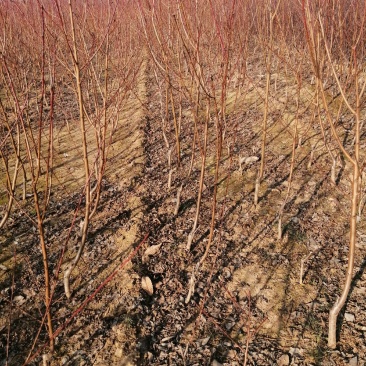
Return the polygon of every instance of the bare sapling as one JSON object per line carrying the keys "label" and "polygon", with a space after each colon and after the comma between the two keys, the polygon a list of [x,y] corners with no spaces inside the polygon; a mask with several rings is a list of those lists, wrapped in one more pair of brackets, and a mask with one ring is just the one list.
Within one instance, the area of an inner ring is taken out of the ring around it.
{"label": "bare sapling", "polygon": [[[348,75],[339,75],[338,71],[335,66],[336,60],[340,61],[335,54],[337,48],[330,48],[331,40],[326,34],[323,23],[323,16],[320,10],[313,16],[309,6],[309,2],[303,0],[303,9],[305,29],[309,48],[316,77],[320,79],[320,89],[324,108],[328,123],[332,132],[333,138],[339,149],[352,168],[351,193],[351,205],[350,220],[349,243],[348,262],[345,281],[341,294],[337,299],[329,313],[328,346],[333,349],[337,347],[337,322],[338,316],[345,304],[348,297],[353,277],[357,234],[357,215],[359,204],[359,196],[361,171],[362,165],[360,161],[361,112],[361,102],[364,97],[364,93],[366,88],[366,81],[360,78],[360,71],[362,67],[362,45],[364,42],[363,28],[366,18],[366,9],[364,8],[361,13],[356,12],[351,14],[359,20],[353,22],[355,25],[359,21],[361,26],[353,32],[353,36],[349,41],[349,55],[352,65],[351,69],[343,68],[344,72],[348,72]],[[352,142],[352,153],[342,141],[340,133],[336,126],[323,86],[324,82],[318,68],[315,41],[316,37],[320,38],[322,42],[322,48],[331,71],[332,79],[340,94],[340,98],[353,119],[353,124],[354,138]],[[332,32],[338,31],[333,24]]]}
{"label": "bare sapling", "polygon": [[[90,206],[89,223],[96,211],[100,198],[107,159],[109,149],[113,140],[113,134],[120,118],[123,99],[129,90],[127,81],[134,76],[134,68],[128,68],[128,60],[132,55],[123,52],[123,43],[120,39],[117,47],[110,46],[110,36],[109,27],[111,15],[111,7],[105,7],[103,12],[99,13],[100,9],[96,9],[92,7],[84,7],[86,12],[91,11],[90,16],[82,20],[88,19],[82,28],[86,31],[77,33],[78,45],[81,57],[78,62],[81,66],[84,97],[84,112],[88,143],[92,143],[95,146],[89,146],[90,175],[87,183],[90,183]],[[114,56],[118,63],[113,65],[119,69],[112,69],[117,77],[111,83],[110,70],[110,52],[115,52]],[[72,41],[68,41],[65,24],[61,21],[62,32],[66,41],[66,49],[73,50]],[[89,39],[90,34],[94,35],[91,29],[104,30],[99,33],[101,40]],[[60,60],[61,65],[72,64],[72,52],[71,59],[66,59],[71,55],[63,54],[65,58]],[[85,220],[81,220],[79,227],[81,231],[80,236],[82,238]],[[75,74],[71,69],[66,68],[67,72],[72,76],[74,82]],[[80,23],[76,25],[76,30],[80,29]],[[115,28],[121,22],[115,21]],[[80,102],[76,104],[80,112]],[[74,90],[77,97],[77,89],[75,85]],[[83,202],[81,194],[79,205]],[[91,140],[93,131],[95,139]],[[70,229],[75,225],[73,220]],[[68,9],[64,8],[66,15]],[[70,115],[71,121],[74,116]],[[76,15],[75,19],[80,19]]]}
{"label": "bare sapling", "polygon": [[[169,5],[166,12],[161,11],[160,4],[159,2],[153,2],[150,16],[151,32],[155,37],[152,39],[146,31],[147,26],[143,20],[143,25],[145,32],[146,39],[148,43],[148,48],[154,56],[155,66],[163,72],[165,83],[165,115],[167,120],[171,114],[173,120],[174,128],[175,143],[177,163],[177,168],[179,169],[181,162],[180,131],[180,114],[177,119],[176,106],[173,91],[175,88],[173,84],[173,76],[175,75],[173,62],[175,61],[176,57],[173,47],[174,43],[172,38],[174,34],[174,27],[172,27],[172,16]],[[172,167],[170,167],[168,180],[171,179],[172,171]],[[168,146],[169,144],[165,136],[164,138]],[[156,70],[155,72],[155,77],[158,82]],[[139,4],[141,13],[142,13],[141,4]],[[179,107],[179,113],[181,113],[181,107]]]}
{"label": "bare sapling", "polygon": [[[110,46],[109,41],[109,34],[107,32],[105,42],[105,51],[104,64],[102,68],[104,72],[104,86],[100,85],[98,76],[92,62],[91,65],[95,82],[98,86],[102,97],[102,110],[97,115],[97,119],[94,125],[95,129],[95,137],[97,144],[97,154],[94,162],[96,182],[94,186],[91,190],[91,197],[93,204],[89,217],[92,218],[97,211],[100,200],[102,189],[102,181],[104,177],[106,166],[108,145],[107,147],[108,139],[108,128],[110,125],[107,114],[109,101],[109,50]],[[96,112],[99,109],[96,102]],[[110,13],[110,8],[108,8],[108,9]]]}
{"label": "bare sapling", "polygon": [[159,79],[156,68],[154,68],[154,74],[156,83],[158,87],[159,102],[160,106],[161,124],[162,135],[165,143],[166,148],[169,149],[170,153],[168,151],[168,164],[170,168],[170,165],[171,154],[170,145],[168,139],[166,135],[167,113],[167,108],[164,108],[163,94],[162,85],[162,81]]}
{"label": "bare sapling", "polygon": [[178,169],[179,168],[181,163],[181,156],[180,137],[180,125],[178,119],[177,120],[176,109],[173,94],[172,88],[170,88],[170,100],[174,124],[175,135],[176,143],[177,164]]}
{"label": "bare sapling", "polygon": [[71,0],[68,1],[71,31],[72,37],[71,46],[72,58],[74,70],[75,84],[77,96],[79,112],[79,122],[82,141],[83,161],[85,184],[85,200],[84,219],[82,220],[81,235],[81,240],[78,251],[75,257],[68,266],[64,273],[64,287],[67,298],[71,298],[70,281],[70,276],[74,268],[75,268],[79,261],[85,246],[88,232],[91,209],[91,192],[90,171],[88,151],[88,145],[86,131],[86,125],[84,109],[84,101],[82,84],[80,72],[76,34],[74,23],[74,18],[73,5]]}
{"label": "bare sapling", "polygon": [[[360,173],[358,164],[359,162],[359,142],[360,132],[358,127],[360,122],[359,107],[357,107],[356,126],[356,134],[357,140],[354,146],[354,159],[352,160],[353,170],[353,175],[351,184],[352,186],[352,195],[350,227],[350,237],[347,272],[345,282],[341,296],[339,297],[330,311],[329,320],[328,347],[332,348],[336,348],[336,339],[337,321],[338,315],[345,303],[348,296],[353,276],[357,228],[357,210],[359,202],[359,196],[358,196],[360,181]],[[357,95],[357,99],[359,99],[359,95]]]}
{"label": "bare sapling", "polygon": [[268,126],[267,128],[268,120],[269,108],[270,88],[272,71],[272,60],[273,50],[274,32],[273,27],[274,23],[281,1],[278,1],[276,7],[273,12],[272,8],[272,1],[269,1],[268,6],[270,7],[269,12],[269,39],[267,48],[266,67],[266,82],[265,93],[264,108],[262,126],[261,156],[261,160],[260,165],[255,183],[254,201],[254,205],[257,206],[259,199],[259,193],[260,187],[264,174],[266,152],[267,132]]}
{"label": "bare sapling", "polygon": [[168,189],[171,189],[171,184],[173,172],[180,168],[181,160],[181,152],[180,154],[181,149],[180,144],[180,127],[178,124],[175,108],[174,98],[173,95],[172,88],[170,88],[170,99],[171,105],[174,124],[176,143],[177,165],[177,167],[173,168],[171,164],[171,150],[169,150],[169,157],[168,155],[169,163],[168,184]]}
{"label": "bare sapling", "polygon": [[[64,287],[67,298],[71,298],[70,281],[70,276],[77,265],[84,251],[91,222],[96,213],[99,206],[107,161],[109,148],[112,142],[112,135],[118,120],[118,111],[123,99],[127,94],[136,75],[135,70],[139,69],[142,64],[131,67],[129,57],[119,55],[120,62],[124,64],[126,70],[118,69],[112,69],[117,74],[121,72],[121,80],[112,80],[111,75],[111,52],[115,51],[113,47],[115,43],[111,44],[112,40],[112,25],[117,15],[117,4],[108,3],[107,7],[100,17],[89,16],[89,12],[95,11],[92,6],[81,8],[77,2],[69,0],[67,7],[69,25],[67,26],[62,10],[63,3],[56,2],[58,17],[71,60],[65,60],[63,64],[71,63],[72,69],[66,69],[72,75],[78,110],[79,128],[81,139],[80,144],[82,148],[82,162],[84,173],[84,187],[83,192],[85,203],[83,217],[80,222],[81,239],[76,255],[68,265],[64,273]],[[101,29],[97,40],[87,38],[91,35],[86,29],[83,22],[97,22],[90,25],[94,29]],[[94,158],[91,154],[93,141],[96,148],[96,152]],[[94,142],[92,139],[90,131],[94,131]],[[117,38],[113,37],[113,41],[117,42]],[[80,15],[80,19],[76,15]]]}
{"label": "bare sapling", "polygon": [[[198,129],[199,111],[201,110],[202,94],[208,94],[202,79],[202,71],[200,63],[201,57],[202,19],[201,14],[198,13],[198,7],[196,7],[194,13],[190,16],[186,14],[183,4],[178,7],[179,18],[174,17],[178,34],[179,44],[183,49],[183,61],[178,50],[178,73],[179,84],[178,88],[180,97],[179,104],[180,102],[179,121],[181,121],[182,95],[182,91],[186,89],[186,93],[191,106],[190,111],[193,122],[193,130],[191,148],[191,156],[189,169],[187,175],[188,179],[191,175],[195,163],[196,145],[198,145],[202,156],[202,148],[198,134]],[[188,80],[187,86],[183,87],[184,83],[183,80]],[[178,121],[178,128],[180,132],[181,123]],[[186,73],[182,65],[186,65]],[[189,25],[189,20],[193,23]],[[187,28],[192,29],[189,32]]]}
{"label": "bare sapling", "polygon": [[204,139],[202,152],[201,153],[201,168],[197,199],[196,210],[193,226],[188,236],[188,239],[186,249],[189,251],[191,247],[198,225],[199,218],[201,205],[202,197],[204,186],[205,171],[206,161],[207,150],[208,132],[208,125],[210,117],[210,112],[209,108],[210,106],[209,101],[206,110],[206,116],[204,126],[203,139]]}
{"label": "bare sapling", "polygon": [[[305,16],[307,20],[306,29],[307,30],[306,37],[309,43],[311,60],[314,73],[315,85],[315,94],[318,120],[324,145],[328,154],[332,161],[330,178],[332,184],[336,185],[336,178],[337,156],[339,154],[334,151],[329,140],[330,137],[327,136],[327,129],[324,123],[322,109],[323,108],[325,114],[325,118],[330,125],[332,122],[331,112],[330,112],[326,95],[325,86],[323,81],[331,77],[323,74],[326,65],[327,56],[321,53],[321,34],[314,28],[309,8],[305,8]],[[342,110],[343,104],[343,100],[341,100],[338,112],[338,118]],[[311,161],[308,163],[312,162],[313,153],[315,152],[311,151]]]}
{"label": "bare sapling", "polygon": [[[8,219],[11,212],[15,197],[15,191],[20,167],[25,171],[22,160],[20,156],[20,128],[19,123],[16,123],[15,128],[15,136],[13,136],[13,125],[11,128],[6,111],[5,110],[2,102],[0,99],[0,104],[5,123],[6,129],[4,129],[7,134],[6,136],[2,136],[2,140],[0,142],[0,154],[6,178],[5,182],[6,186],[5,190],[7,197],[7,202],[4,214],[0,222],[0,229],[3,228]],[[23,189],[25,189],[26,178],[23,179]],[[13,170],[10,165],[13,163],[12,159],[15,159]],[[25,172],[22,177],[26,177]],[[22,196],[26,196],[24,192]],[[9,138],[10,140],[10,147],[9,144]]]}
{"label": "bare sapling", "polygon": [[309,258],[318,253],[318,252],[321,248],[321,247],[320,243],[319,243],[311,237],[308,240],[307,245],[308,253],[301,259],[300,274],[300,278],[299,283],[302,284],[303,284],[304,269],[305,264],[309,259]]}
{"label": "bare sapling", "polygon": [[215,166],[214,189],[213,197],[212,199],[211,218],[210,231],[208,241],[203,255],[200,260],[201,265],[204,262],[208,255],[213,239],[214,235],[216,218],[217,202],[217,196],[219,176],[219,170],[221,161],[222,145],[222,125],[220,121],[217,120],[221,117],[216,115],[216,128],[217,132],[216,141],[216,153],[215,160],[216,158]]}
{"label": "bare sapling", "polygon": [[179,211],[181,199],[181,195],[183,188],[183,184],[182,184],[178,187],[176,197],[176,203],[174,212],[174,216],[177,216]]}
{"label": "bare sapling", "polygon": [[[323,149],[326,145],[330,148],[326,139],[324,141],[324,135],[322,130],[322,137],[318,139],[318,134],[316,131],[316,127],[318,126],[318,122],[322,124],[321,109],[320,101],[319,88],[315,87],[315,92],[313,96],[313,106],[312,111],[311,118],[309,122],[307,130],[303,135],[309,137],[308,141],[310,145],[310,150],[309,159],[307,165],[307,169],[311,170],[313,164],[315,159],[315,154]],[[317,79],[312,76],[311,85],[315,84]],[[320,143],[323,141],[324,142],[324,146]],[[309,134],[314,134],[310,137]],[[322,125],[321,128],[324,126]]]}
{"label": "bare sapling", "polygon": [[170,190],[172,185],[172,176],[174,172],[175,170],[176,172],[176,168],[171,168],[170,170],[169,168],[168,178],[168,182],[167,186],[168,190]]}
{"label": "bare sapling", "polygon": [[292,145],[290,166],[289,175],[287,181],[287,188],[286,192],[285,197],[280,207],[278,214],[278,232],[277,236],[278,240],[281,240],[283,235],[283,221],[282,223],[284,211],[290,197],[291,193],[293,179],[293,175],[295,167],[296,157],[296,149],[298,137],[298,130],[299,110],[301,87],[301,76],[298,75],[297,80],[297,87],[296,106],[296,110],[294,120],[294,127],[292,135]]}
{"label": "bare sapling", "polygon": [[168,160],[168,169],[170,170],[172,167],[172,151],[173,150],[169,149],[167,154]]}
{"label": "bare sapling", "polygon": [[[340,82],[333,64],[333,60],[329,49],[322,22],[319,14],[319,20],[323,39],[329,63],[331,64],[333,75],[336,81],[344,102],[349,110],[353,114],[354,120],[354,137],[353,152],[352,156],[347,152],[340,139],[339,135],[336,130],[333,122],[331,122],[331,127],[333,134],[346,158],[351,164],[353,168],[353,174],[351,184],[352,189],[351,200],[350,229],[350,234],[348,260],[348,264],[345,283],[341,295],[337,300],[330,311],[329,320],[328,347],[332,348],[336,348],[337,317],[345,303],[349,293],[353,275],[355,255],[355,250],[357,235],[357,214],[359,202],[360,176],[361,178],[360,165],[360,157],[361,117],[360,113],[361,107],[361,101],[363,98],[366,86],[366,81],[360,84],[359,74],[358,72],[359,68],[358,63],[359,61],[357,51],[363,42],[361,42],[361,32],[352,46],[352,57],[355,71],[353,76],[354,78],[355,107],[353,108],[349,99],[346,95]],[[366,13],[362,15],[364,25]]]}
{"label": "bare sapling", "polygon": [[[309,159],[307,165],[307,169],[309,170],[311,169],[315,159],[315,153],[320,150],[323,146],[320,146],[321,139],[315,139],[317,140],[310,139],[309,144],[310,142],[310,150]],[[310,131],[312,132],[316,123],[316,118],[319,112],[317,102],[319,101],[317,92],[315,98],[315,103],[314,108],[312,114],[311,120],[309,124],[308,134]]]}
{"label": "bare sapling", "polygon": [[197,140],[200,141],[197,139],[198,135],[198,115],[201,96],[200,95],[200,90],[198,82],[196,84],[196,93],[194,105],[191,109],[191,113],[194,125],[193,128],[193,137],[191,147],[191,155],[190,164],[188,172],[187,177],[190,177],[191,174],[194,166],[195,159],[195,155]]}
{"label": "bare sapling", "polygon": [[[103,69],[104,71],[104,85],[102,94],[103,102],[103,112],[101,117],[102,121],[99,125],[99,130],[96,137],[98,149],[98,154],[94,163],[96,180],[96,185],[92,188],[91,176],[93,174],[90,166],[87,133],[87,121],[89,117],[86,111],[79,56],[78,43],[75,26],[73,3],[69,0],[68,2],[70,26],[71,30],[71,40],[70,42],[65,34],[70,49],[73,67],[73,71],[75,83],[75,90],[77,97],[77,103],[79,111],[79,125],[81,136],[81,142],[83,154],[84,180],[85,183],[84,188],[85,200],[84,217],[81,223],[81,241],[76,255],[65,271],[64,276],[64,284],[66,297],[71,298],[70,281],[70,275],[78,263],[84,250],[91,218],[95,213],[99,203],[101,190],[101,183],[105,169],[106,157],[106,146],[108,121],[107,120],[108,75],[109,63],[108,65],[109,53],[109,40],[108,35],[109,31],[109,27],[107,27],[104,39],[102,41],[105,45],[105,56]],[[88,55],[89,59],[87,62],[91,63],[94,55]],[[108,24],[110,21],[111,14],[109,10]]]}
{"label": "bare sapling", "polygon": [[[48,206],[51,187],[49,179],[49,174],[44,174],[43,171],[49,172],[52,168],[52,162],[50,149],[43,151],[44,142],[48,137],[48,146],[52,146],[52,127],[50,127],[48,136],[45,127],[47,122],[52,125],[53,116],[49,116],[49,122],[45,116],[44,109],[46,102],[46,74],[47,70],[46,57],[47,48],[46,45],[46,26],[44,8],[40,5],[39,10],[40,30],[31,29],[35,34],[39,35],[41,42],[41,47],[38,55],[38,61],[37,76],[41,80],[28,87],[33,87],[35,92],[41,97],[35,101],[30,99],[29,94],[27,89],[27,99],[22,108],[20,101],[22,93],[21,88],[16,82],[17,79],[12,72],[12,66],[9,66],[5,54],[2,61],[5,71],[6,81],[15,109],[19,125],[19,130],[17,126],[17,142],[13,141],[13,146],[16,151],[17,170],[20,163],[20,133],[22,139],[29,167],[30,181],[33,200],[32,204],[35,212],[38,237],[43,265],[45,315],[47,331],[49,339],[49,349],[52,354],[54,348],[53,327],[53,323],[51,311],[51,283],[47,243],[44,225]],[[31,123],[29,116],[30,108],[33,108],[37,113],[37,122],[36,126]],[[49,102],[52,106],[53,99]],[[14,197],[14,190],[11,195]],[[48,79],[51,79],[51,75],[49,75]]]}
{"label": "bare sapling", "polygon": [[309,252],[306,256],[301,259],[300,264],[300,268],[299,283],[300,285],[303,284],[304,268],[304,266],[306,262],[313,254],[313,252]]}
{"label": "bare sapling", "polygon": [[169,190],[171,187],[171,183],[173,171],[172,170],[172,150],[168,139],[166,133],[166,127],[169,110],[167,95],[167,91],[165,94],[165,109],[164,107],[163,96],[162,83],[159,78],[156,68],[154,68],[154,73],[155,79],[158,89],[160,105],[161,123],[161,127],[162,133],[166,148],[168,149],[167,153],[168,167],[168,180],[167,185]]}
{"label": "bare sapling", "polygon": [[[319,100],[319,90],[321,90],[321,94],[325,96],[325,94],[323,86],[318,77],[316,80],[316,95],[317,101],[316,101],[318,109],[318,118],[321,131],[324,144],[329,155],[332,161],[331,170],[331,183],[336,184],[336,176],[337,158],[337,154],[335,154],[330,145],[327,139],[326,132],[326,128],[325,128],[321,113],[321,104]],[[328,118],[329,116],[329,111],[327,110],[327,106],[325,106],[326,114]],[[341,108],[338,110],[341,111]],[[342,107],[342,102],[341,105]]]}
{"label": "bare sapling", "polygon": [[[223,146],[223,141],[225,137],[225,131],[227,126],[226,119],[227,89],[229,69],[231,62],[231,56],[230,49],[232,44],[234,31],[233,29],[235,13],[235,10],[237,2],[233,0],[226,22],[225,27],[218,21],[216,12],[211,1],[210,2],[211,10],[221,47],[221,67],[222,71],[219,75],[221,88],[219,101],[215,100],[215,119],[216,135],[215,158],[214,189],[212,200],[210,229],[208,241],[203,255],[200,260],[201,265],[204,262],[208,255],[214,236],[216,222],[217,200],[222,152]],[[216,88],[215,83],[212,81],[212,89]],[[210,91],[215,96],[215,90]],[[224,29],[226,29],[226,34],[224,34]]]}

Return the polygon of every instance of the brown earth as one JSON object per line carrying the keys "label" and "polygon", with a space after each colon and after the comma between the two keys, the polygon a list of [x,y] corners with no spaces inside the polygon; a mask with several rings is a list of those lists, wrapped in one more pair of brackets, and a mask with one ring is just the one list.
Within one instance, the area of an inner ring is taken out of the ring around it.
{"label": "brown earth", "polygon": [[[223,154],[218,197],[218,218],[215,238],[208,259],[195,275],[195,290],[189,302],[185,303],[192,273],[207,244],[214,170],[214,134],[210,135],[206,185],[199,225],[191,252],[184,250],[193,223],[200,167],[198,157],[190,179],[186,177],[190,161],[189,113],[183,113],[182,132],[182,167],[174,173],[172,189],[168,189],[167,151],[162,137],[159,99],[148,65],[144,65],[138,84],[137,95],[131,94],[121,114],[119,126],[113,137],[101,206],[93,222],[85,254],[73,277],[73,298],[66,304],[61,285],[56,288],[54,309],[56,327],[61,326],[70,315],[128,255],[146,233],[151,232],[148,241],[127,267],[120,271],[56,340],[56,350],[51,365],[242,365],[247,356],[249,365],[343,365],[357,361],[360,366],[366,361],[365,263],[362,251],[366,245],[365,218],[359,222],[356,271],[346,309],[340,316],[340,341],[338,350],[329,350],[326,345],[328,311],[340,292],[347,264],[350,196],[349,165],[344,163],[338,167],[337,187],[330,184],[330,160],[323,148],[318,150],[312,166],[307,168],[311,145],[323,145],[320,130],[309,126],[310,114],[303,112],[299,128],[303,141],[296,151],[296,164],[290,198],[284,214],[285,234],[283,239],[277,240],[277,213],[286,195],[294,117],[293,105],[278,119],[279,112],[290,102],[279,92],[272,96],[265,180],[261,186],[259,207],[253,207],[254,184],[259,162],[246,165],[239,171],[239,157],[260,156],[260,126],[263,110],[263,79],[245,86],[246,93],[229,92],[226,138],[230,145]],[[4,359],[10,306],[12,274],[16,280],[11,316],[10,365],[22,364],[34,338],[42,308],[42,279],[36,233],[29,234],[31,224],[20,215],[15,215],[1,235],[2,245],[0,254],[1,318],[1,343],[0,358]],[[52,252],[55,257],[65,238],[80,192],[82,173],[73,162],[80,157],[76,126],[59,130],[57,162],[64,167],[58,174],[59,190],[65,189],[70,195],[62,202],[53,201],[49,224],[50,244],[58,243]],[[312,94],[310,82],[301,96],[301,109],[307,110]],[[174,216],[176,190],[183,183],[182,202],[178,216]],[[154,293],[150,295],[140,287],[144,276],[151,278]],[[315,251],[305,263],[304,283],[299,285],[300,263],[311,251]],[[151,256],[143,255],[147,248],[160,244]],[[174,142],[174,126],[167,128],[168,137]],[[77,245],[77,231],[73,230],[70,245]],[[288,82],[279,75],[277,85]],[[295,88],[287,88],[290,96],[296,93]],[[41,332],[40,340],[46,342],[46,335]]]}

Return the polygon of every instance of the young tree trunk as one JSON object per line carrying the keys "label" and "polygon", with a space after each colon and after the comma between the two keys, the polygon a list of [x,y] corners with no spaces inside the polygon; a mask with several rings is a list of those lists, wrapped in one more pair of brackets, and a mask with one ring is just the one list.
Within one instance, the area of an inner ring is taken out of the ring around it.
{"label": "young tree trunk", "polygon": [[199,185],[199,189],[197,201],[196,212],[193,226],[191,231],[188,236],[188,239],[186,248],[189,252],[193,241],[194,235],[197,229],[201,204],[203,189],[204,184],[205,170],[206,155],[208,136],[208,124],[210,116],[209,106],[207,106],[207,114],[205,122],[204,131],[204,144],[201,159],[202,157],[201,165],[201,169]]}
{"label": "young tree trunk", "polygon": [[261,183],[264,175],[265,159],[265,154],[267,135],[268,112],[269,108],[270,87],[271,77],[272,59],[273,37],[273,23],[277,13],[281,1],[278,1],[276,8],[274,12],[270,11],[269,26],[269,41],[267,58],[266,65],[266,86],[265,93],[264,110],[262,126],[261,158],[260,166],[255,183],[254,201],[254,205],[257,206],[259,199],[259,192]]}
{"label": "young tree trunk", "polygon": [[45,236],[43,220],[40,210],[40,204],[38,198],[38,194],[36,184],[33,184],[33,192],[34,202],[37,214],[37,221],[39,237],[41,247],[44,272],[45,280],[45,301],[47,322],[49,341],[50,339],[50,351],[53,353],[54,349],[53,326],[50,305],[51,307],[51,288],[49,270],[48,257],[46,244],[45,240]]}
{"label": "young tree trunk", "polygon": [[84,165],[85,183],[85,203],[84,218],[82,226],[82,237],[77,254],[64,273],[64,287],[67,298],[71,298],[70,283],[70,275],[78,263],[85,246],[86,242],[89,225],[91,204],[90,170],[89,167],[88,150],[85,121],[84,110],[83,90],[82,89],[79,63],[78,58],[77,44],[74,23],[73,10],[71,0],[68,0],[70,20],[71,24],[73,49],[73,54],[75,78],[76,88],[78,100],[80,129],[82,138],[83,161]]}
{"label": "young tree trunk", "polygon": [[217,124],[216,151],[215,175],[214,182],[214,191],[212,205],[211,214],[211,218],[210,231],[208,240],[206,248],[204,254],[200,260],[200,265],[204,262],[208,255],[212,242],[214,234],[215,228],[216,215],[217,201],[217,195],[219,175],[220,161],[221,163],[222,142],[223,136],[221,123],[223,123],[219,121],[220,116],[216,116],[217,120]]}
{"label": "young tree trunk", "polygon": [[345,303],[347,299],[349,293],[353,275],[355,254],[356,234],[357,220],[358,198],[360,175],[358,165],[355,161],[353,168],[352,195],[352,204],[350,224],[350,237],[348,259],[348,263],[346,277],[345,282],[341,296],[337,300],[333,306],[329,313],[328,347],[333,349],[336,348],[336,339],[337,323],[338,315]]}
{"label": "young tree trunk", "polygon": [[[366,80],[360,88],[360,83],[358,71],[357,44],[360,38],[351,47],[353,65],[355,72],[351,72],[354,79],[354,94],[356,97],[355,108],[352,107],[338,76],[337,72],[334,67],[331,52],[326,38],[322,20],[320,14],[318,14],[318,20],[326,54],[329,63],[331,67],[332,73],[343,101],[350,112],[355,118],[353,151],[352,155],[347,151],[341,140],[334,123],[330,115],[325,96],[324,88],[321,88],[324,105],[332,132],[333,136],[342,152],[353,167],[352,191],[350,221],[350,235],[349,244],[348,263],[345,283],[340,297],[335,303],[330,311],[329,316],[328,345],[331,348],[336,348],[337,318],[347,299],[351,286],[353,275],[355,255],[358,203],[359,205],[360,171],[360,148],[361,126],[361,120],[360,115],[361,103],[366,87]],[[364,13],[364,20],[366,14]]]}

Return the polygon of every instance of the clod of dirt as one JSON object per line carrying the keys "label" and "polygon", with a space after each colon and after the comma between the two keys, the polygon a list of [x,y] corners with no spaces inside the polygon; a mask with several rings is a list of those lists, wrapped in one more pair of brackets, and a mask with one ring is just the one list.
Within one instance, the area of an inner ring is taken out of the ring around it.
{"label": "clod of dirt", "polygon": [[278,359],[277,364],[279,366],[286,366],[290,364],[290,359],[289,355],[285,354],[283,355]]}
{"label": "clod of dirt", "polygon": [[345,313],[345,320],[348,322],[354,322],[355,320],[355,315],[351,313]]}
{"label": "clod of dirt", "polygon": [[353,357],[351,360],[350,358],[349,365],[352,366],[357,366],[358,364],[358,357],[357,356]]}

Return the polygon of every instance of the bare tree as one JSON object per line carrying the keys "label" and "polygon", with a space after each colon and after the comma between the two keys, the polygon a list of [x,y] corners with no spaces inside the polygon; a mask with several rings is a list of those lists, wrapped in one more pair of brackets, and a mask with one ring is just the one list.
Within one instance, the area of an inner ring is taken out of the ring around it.
{"label": "bare tree", "polygon": [[[337,26],[343,23],[344,19],[339,19],[339,23],[335,22],[331,23],[330,33],[324,31],[324,15],[321,10],[313,13],[308,1],[303,0],[303,9],[307,39],[316,77],[318,81],[322,98],[322,103],[333,138],[339,149],[346,159],[352,166],[350,225],[348,263],[346,277],[342,292],[330,311],[329,318],[328,347],[332,348],[336,347],[337,318],[339,313],[344,306],[350,290],[354,269],[357,220],[357,215],[359,204],[361,169],[363,165],[360,161],[361,111],[361,103],[366,87],[366,82],[360,78],[363,57],[362,48],[364,37],[362,27],[353,29],[349,40],[343,38],[342,29]],[[352,142],[352,153],[341,140],[341,136],[327,99],[324,84],[323,76],[320,72],[318,61],[319,57],[317,53],[320,49],[324,50],[326,59],[331,71],[331,77],[341,96],[342,103],[353,118],[353,124],[354,138]],[[332,46],[336,32],[340,32],[342,41],[341,47],[345,46],[349,47],[349,55],[352,65],[351,69],[341,68],[347,75],[340,75],[335,62],[342,62],[343,49]],[[351,17],[353,24],[365,24],[366,16],[366,8],[356,8]],[[322,47],[316,48],[318,37],[322,42]],[[348,78],[352,81],[353,89],[349,87]]]}

